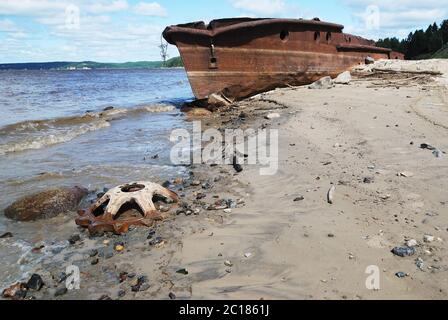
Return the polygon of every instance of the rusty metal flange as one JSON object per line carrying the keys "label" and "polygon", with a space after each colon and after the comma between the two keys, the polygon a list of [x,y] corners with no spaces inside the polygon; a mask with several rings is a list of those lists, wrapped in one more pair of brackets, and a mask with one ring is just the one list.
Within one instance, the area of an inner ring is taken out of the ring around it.
{"label": "rusty metal flange", "polygon": [[[179,198],[177,194],[157,184],[147,181],[142,182],[136,182],[123,185],[111,189],[87,210],[81,210],[78,212],[79,216],[76,220],[76,224],[89,229],[92,234],[106,232],[113,232],[117,234],[122,234],[128,232],[130,226],[151,226],[157,220],[161,220],[162,218],[153,201],[153,197],[158,196],[175,202],[179,202]],[[122,214],[127,211],[126,208],[139,212],[137,216],[120,218]]]}

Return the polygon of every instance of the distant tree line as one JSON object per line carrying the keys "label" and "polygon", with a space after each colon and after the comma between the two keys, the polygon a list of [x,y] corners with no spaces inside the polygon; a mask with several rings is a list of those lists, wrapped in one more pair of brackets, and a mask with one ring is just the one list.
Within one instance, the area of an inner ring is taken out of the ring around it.
{"label": "distant tree line", "polygon": [[[406,59],[431,58],[437,53],[444,49],[448,49],[448,20],[444,20],[440,25],[434,23],[428,27],[425,31],[421,29],[410,33],[406,39],[399,40],[397,37],[381,39],[377,42],[377,46],[388,48],[405,54]],[[442,54],[436,55],[436,57],[444,58],[448,58],[448,50]]]}

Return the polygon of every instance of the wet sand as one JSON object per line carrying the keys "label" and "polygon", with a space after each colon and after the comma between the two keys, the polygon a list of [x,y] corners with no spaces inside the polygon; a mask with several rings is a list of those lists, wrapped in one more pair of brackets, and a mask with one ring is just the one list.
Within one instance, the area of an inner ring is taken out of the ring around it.
{"label": "wet sand", "polygon": [[[124,236],[107,235],[93,239],[73,225],[74,213],[62,219],[68,235],[80,233],[81,241],[45,258],[35,272],[41,274],[47,285],[39,292],[28,295],[41,299],[53,299],[56,291],[65,286],[59,275],[70,263],[79,266],[81,273],[81,288],[64,294],[56,299],[98,299],[105,295],[113,299],[168,299],[171,292],[179,299],[446,299],[448,287],[447,273],[448,206],[447,181],[448,171],[447,156],[436,158],[430,150],[420,149],[424,142],[443,151],[448,150],[448,97],[444,79],[416,79],[407,74],[398,86],[385,79],[355,79],[348,85],[339,85],[327,90],[313,90],[303,87],[276,90],[239,103],[237,107],[203,119],[204,127],[272,128],[279,130],[279,172],[273,176],[260,176],[258,166],[243,165],[244,172],[237,174],[231,166],[193,166],[183,184],[173,187],[190,206],[201,209],[198,215],[172,214],[172,218],[155,226],[153,235],[146,229],[136,229]],[[390,251],[397,246],[403,246],[409,238],[417,240],[416,255],[404,258],[394,256]],[[366,289],[366,268],[375,265],[380,269],[380,290]],[[238,200],[238,206],[230,212],[206,209],[218,199]],[[149,286],[145,291],[132,292],[139,276],[146,276]],[[333,184],[336,188],[334,204],[327,203],[327,192]],[[281,118],[267,121],[264,115],[277,111]],[[117,254],[113,248],[115,243],[124,243],[125,251]],[[423,240],[425,235],[434,236],[434,241],[426,244]],[[420,270],[415,264],[419,257],[424,263]],[[195,200],[198,193],[205,193],[205,199]],[[190,185],[195,179],[208,185]],[[398,271],[409,275],[404,278],[396,277]],[[433,62],[431,68],[441,66],[442,62]],[[247,120],[238,117],[243,110]],[[177,272],[186,269],[188,274]]]}

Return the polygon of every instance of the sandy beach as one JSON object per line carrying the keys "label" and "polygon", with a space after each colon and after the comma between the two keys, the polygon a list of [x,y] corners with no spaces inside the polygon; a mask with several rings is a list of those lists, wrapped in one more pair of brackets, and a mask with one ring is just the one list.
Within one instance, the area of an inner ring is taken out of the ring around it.
{"label": "sandy beach", "polygon": [[[74,225],[75,213],[52,219],[70,234],[80,234],[80,241],[46,257],[34,272],[40,274],[47,285],[33,297],[40,299],[79,299],[311,299],[353,300],[388,299],[446,299],[448,287],[447,271],[448,211],[448,163],[443,151],[448,150],[448,64],[440,59],[422,62],[378,62],[372,66],[360,67],[351,73],[354,77],[348,85],[337,84],[332,89],[312,90],[306,86],[278,89],[238,103],[229,109],[201,118],[204,128],[262,128],[279,129],[279,167],[277,175],[261,176],[257,165],[243,165],[243,172],[238,173],[229,165],[218,166],[196,165],[189,168],[191,174],[173,187],[189,205],[200,210],[194,214],[178,211],[150,230],[143,228],[135,229],[123,236],[106,235],[94,238]],[[70,263],[79,266],[81,273],[81,289],[59,294],[65,280],[62,273]],[[366,287],[367,271],[372,265],[380,270],[380,289],[373,290]],[[415,254],[409,257],[397,257],[390,250],[403,246],[410,240],[416,240]],[[208,206],[220,199],[233,199],[238,205],[230,210],[208,210]],[[144,290],[134,290],[141,276],[148,285]],[[333,204],[328,203],[327,194],[332,185],[335,189]],[[431,150],[420,148],[423,143],[440,150],[437,158]],[[118,253],[113,251],[116,243],[124,243],[125,251]],[[264,117],[271,112],[279,113],[280,118],[269,120]]]}

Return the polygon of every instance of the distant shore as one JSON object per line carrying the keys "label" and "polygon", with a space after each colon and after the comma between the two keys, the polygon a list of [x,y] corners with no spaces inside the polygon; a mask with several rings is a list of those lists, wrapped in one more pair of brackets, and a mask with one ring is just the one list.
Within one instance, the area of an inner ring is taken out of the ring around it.
{"label": "distant shore", "polygon": [[103,63],[91,61],[75,62],[53,62],[31,63],[14,63],[0,64],[0,70],[67,70],[71,71],[76,70],[87,70],[110,69],[138,69],[171,68],[183,68],[183,63],[180,57],[174,57],[165,62],[161,61],[143,61],[119,63]]}

